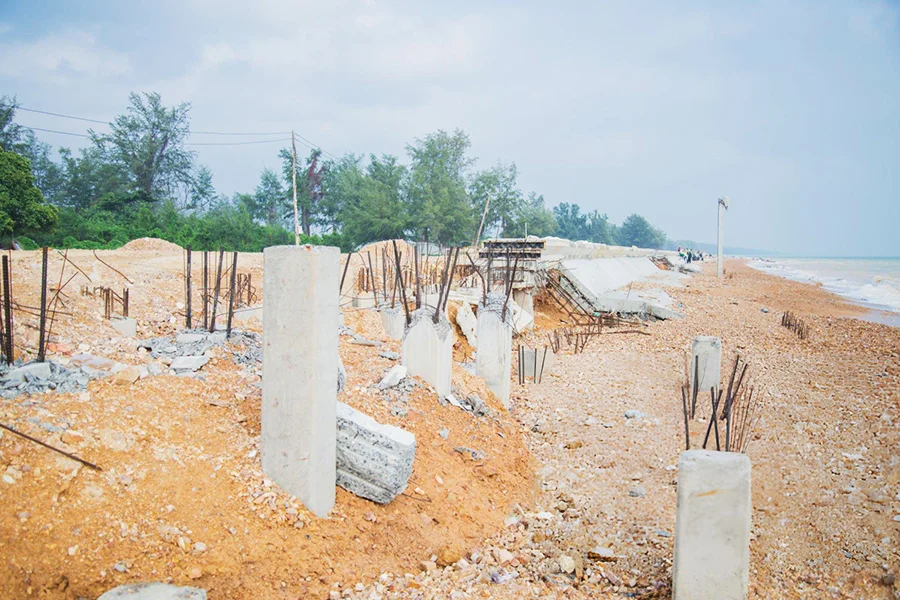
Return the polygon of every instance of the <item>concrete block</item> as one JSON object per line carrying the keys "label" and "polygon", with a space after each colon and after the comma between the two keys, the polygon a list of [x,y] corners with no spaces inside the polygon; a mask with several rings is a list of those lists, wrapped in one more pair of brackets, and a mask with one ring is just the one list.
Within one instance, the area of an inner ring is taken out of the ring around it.
{"label": "concrete block", "polygon": [[402,365],[396,365],[387,372],[376,386],[379,389],[386,389],[397,385],[407,376],[407,368]]}
{"label": "concrete block", "polygon": [[337,404],[337,484],[355,494],[381,504],[388,503],[405,490],[412,470],[416,447],[415,435],[400,428],[379,423],[367,415],[342,403]]}
{"label": "concrete block", "polygon": [[691,450],[682,453],[679,460],[673,577],[674,600],[745,600],[748,594],[749,574],[749,547],[751,520],[751,466],[749,458],[743,454],[702,450]]}
{"label": "concrete block", "polygon": [[264,317],[264,312],[262,304],[257,306],[240,308],[234,311],[233,317],[236,322],[244,322],[255,319],[262,321]]}
{"label": "concrete block", "polygon": [[698,336],[693,339],[691,361],[689,366],[690,372],[691,389],[693,394],[694,378],[694,363],[697,358],[700,383],[698,394],[708,394],[711,387],[718,389],[720,382],[722,348],[720,338],[711,336]]}
{"label": "concrete block", "polygon": [[533,317],[534,313],[533,300],[533,296],[530,290],[522,289],[513,290],[512,300],[527,313]]}
{"label": "concrete block", "polygon": [[390,338],[396,340],[402,340],[406,324],[405,317],[405,312],[402,307],[394,307],[386,306],[379,309],[385,333]]}
{"label": "concrete block", "polygon": [[468,302],[463,302],[457,311],[455,320],[460,327],[470,346],[477,349],[477,319]]}
{"label": "concrete block", "polygon": [[412,314],[412,322],[406,330],[402,344],[402,364],[406,366],[410,375],[420,377],[435,388],[440,398],[451,392],[452,356],[455,335],[449,322],[443,314],[436,325],[432,320],[434,309],[422,308]]}
{"label": "concrete block", "polygon": [[361,309],[375,308],[376,304],[374,296],[371,294],[364,294],[366,295],[357,296],[353,298],[353,307]]}
{"label": "concrete block", "polygon": [[480,344],[476,359],[476,374],[484,378],[487,385],[504,406],[508,408],[511,383],[512,327],[509,321],[510,311],[507,309],[507,320],[503,321],[501,317],[505,297],[489,293],[486,306],[478,306],[477,335]]}
{"label": "concrete block", "polygon": [[320,517],[327,516],[335,502],[336,462],[336,396],[335,373],[339,372],[337,323],[339,310],[338,288],[340,277],[338,248],[308,245],[267,247],[264,251],[264,282],[266,310],[263,327],[262,467],[267,476],[289,493],[299,498],[307,508]]}
{"label": "concrete block", "polygon": [[520,307],[517,303],[510,299],[507,313],[511,315],[512,325],[517,333],[521,333],[533,329],[534,323],[534,319],[533,314],[530,314]]}
{"label": "concrete block", "polygon": [[121,585],[101,595],[97,600],[207,600],[207,590],[191,587],[181,587],[163,583],[133,583]]}
{"label": "concrete block", "polygon": [[170,366],[171,370],[176,371],[196,371],[203,367],[209,360],[208,356],[202,355],[198,356],[184,356],[176,357],[172,362]]}
{"label": "concrete block", "polygon": [[49,362],[33,362],[13,369],[8,372],[6,379],[10,381],[20,382],[40,380],[46,380],[51,378],[52,374],[51,368]]}
{"label": "concrete block", "polygon": [[523,366],[526,377],[533,378],[537,375],[538,383],[549,374],[555,363],[555,355],[552,350],[548,347],[545,355],[544,348],[531,349],[527,348],[523,348]]}
{"label": "concrete block", "polygon": [[122,318],[114,318],[110,320],[110,325],[126,337],[136,337],[136,322],[133,318],[126,317]]}

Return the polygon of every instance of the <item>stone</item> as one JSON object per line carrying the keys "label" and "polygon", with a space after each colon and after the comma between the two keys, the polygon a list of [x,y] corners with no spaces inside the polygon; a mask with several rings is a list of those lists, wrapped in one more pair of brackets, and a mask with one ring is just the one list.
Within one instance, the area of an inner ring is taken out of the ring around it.
{"label": "stone", "polygon": [[571,557],[567,555],[561,555],[558,559],[558,564],[560,569],[562,573],[570,574],[574,573],[576,567],[575,560]]}
{"label": "stone", "polygon": [[457,311],[455,319],[468,343],[473,348],[477,348],[477,319],[469,303],[463,301]]}
{"label": "stone", "polygon": [[640,419],[646,416],[639,410],[632,409],[625,411],[624,416],[628,419]]}
{"label": "stone", "polygon": [[174,358],[169,368],[174,371],[186,371],[195,372],[204,366],[209,360],[208,356],[202,355],[197,356],[181,356]]}
{"label": "stone", "polygon": [[51,367],[49,362],[32,362],[30,363],[13,369],[8,372],[6,376],[7,380],[21,383],[26,381],[30,382],[40,380],[46,380],[52,377]]}
{"label": "stone", "polygon": [[379,354],[380,357],[390,360],[395,361],[400,360],[400,354],[396,352],[390,351],[384,351]]}
{"label": "stone", "polygon": [[602,546],[596,546],[588,551],[588,558],[599,561],[610,562],[615,562],[618,558],[612,549]]}
{"label": "stone", "polygon": [[457,547],[453,545],[445,545],[440,548],[437,554],[437,565],[443,567],[455,564],[464,559],[462,551]]}
{"label": "stone", "polygon": [[629,491],[629,496],[633,497],[642,498],[646,497],[646,490],[641,486],[636,486]]}
{"label": "stone", "polygon": [[718,389],[720,382],[722,347],[720,338],[711,336],[698,336],[693,339],[691,361],[689,366],[690,372],[691,394],[693,394],[695,367],[695,359],[699,375],[699,383],[698,396],[708,398],[710,387]]}
{"label": "stone", "polygon": [[337,417],[336,480],[338,485],[357,495],[381,504],[387,504],[406,489],[411,474],[416,448],[416,442],[414,434],[398,427],[379,423],[367,415],[343,403],[337,403]]}
{"label": "stone", "polygon": [[402,307],[391,307],[385,306],[380,309],[380,315],[385,333],[390,339],[397,340],[402,340],[406,324],[406,319],[405,312]]}
{"label": "stone", "polygon": [[398,385],[407,375],[407,368],[402,365],[396,365],[387,372],[376,386],[378,389],[383,390]]}
{"label": "stone", "polygon": [[439,397],[444,397],[451,393],[451,380],[454,342],[455,336],[449,322],[444,314],[441,315],[437,324],[433,323],[433,309],[422,308],[413,313],[412,323],[407,327],[402,344],[402,364],[407,367],[409,375],[421,377],[424,381],[434,387]]}
{"label": "stone", "polygon": [[743,600],[747,598],[749,581],[749,549],[751,518],[751,466],[749,458],[743,454],[702,450],[691,450],[682,453],[679,459],[673,574],[673,597],[682,600]]}
{"label": "stone", "polygon": [[110,320],[109,324],[123,335],[127,337],[136,337],[137,332],[135,319],[128,317],[116,318]]}
{"label": "stone", "polygon": [[117,385],[132,385],[141,377],[141,369],[136,366],[130,366],[117,372],[112,379],[113,383]]}
{"label": "stone", "polygon": [[310,510],[319,517],[326,517],[335,503],[336,466],[337,398],[335,375],[338,371],[338,335],[335,325],[339,314],[338,298],[340,251],[335,247],[305,246],[275,246],[264,249],[264,281],[266,311],[263,323],[263,353],[261,451],[263,472],[289,494],[296,496]]}
{"label": "stone", "polygon": [[102,594],[97,600],[207,600],[207,592],[203,589],[191,587],[183,587],[162,583],[131,583],[119,586]]}
{"label": "stone", "polygon": [[484,378],[487,385],[504,406],[509,408],[510,402],[512,351],[512,327],[508,320],[504,321],[502,315],[505,297],[498,294],[488,294],[487,305],[478,307],[477,334],[479,346],[476,358],[476,374]]}
{"label": "stone", "polygon": [[80,443],[84,440],[84,435],[80,432],[76,430],[70,429],[61,433],[60,438],[62,442],[68,445],[72,446],[76,445]]}

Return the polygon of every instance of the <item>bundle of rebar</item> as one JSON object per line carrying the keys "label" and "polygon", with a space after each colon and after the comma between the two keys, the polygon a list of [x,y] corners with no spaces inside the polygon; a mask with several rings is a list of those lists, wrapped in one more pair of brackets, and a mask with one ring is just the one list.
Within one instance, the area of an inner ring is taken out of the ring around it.
{"label": "bundle of rebar", "polygon": [[810,336],[810,328],[804,321],[789,311],[782,314],[781,325],[791,330],[802,340],[807,340]]}

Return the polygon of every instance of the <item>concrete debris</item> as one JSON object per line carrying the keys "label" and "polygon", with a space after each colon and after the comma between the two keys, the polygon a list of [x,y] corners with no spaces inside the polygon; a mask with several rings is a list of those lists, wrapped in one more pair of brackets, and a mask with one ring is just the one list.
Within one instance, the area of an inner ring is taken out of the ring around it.
{"label": "concrete debris", "polygon": [[370,346],[374,347],[381,346],[381,342],[368,339],[358,334],[354,334],[351,343],[357,345]]}
{"label": "concrete debris", "polygon": [[209,360],[208,356],[202,355],[197,356],[179,356],[173,360],[170,366],[171,370],[177,374],[196,371],[203,367]]}
{"label": "concrete debris", "polygon": [[456,321],[471,347],[477,348],[477,336],[476,332],[477,326],[477,319],[469,303],[463,302],[457,311],[456,316]]}
{"label": "concrete debris", "polygon": [[400,354],[396,352],[390,351],[384,351],[379,354],[380,357],[390,360],[395,361],[400,360]]}
{"label": "concrete debris", "polygon": [[400,365],[396,365],[390,369],[376,386],[378,389],[382,390],[396,386],[407,376],[407,367]]}
{"label": "concrete debris", "polygon": [[123,335],[127,337],[136,337],[137,331],[135,319],[127,317],[122,318],[117,318],[109,320],[109,324]]}
{"label": "concrete debris", "polygon": [[52,375],[50,363],[46,362],[34,362],[12,369],[7,373],[7,377],[10,381],[18,383],[39,381],[49,379]]}
{"label": "concrete debris", "polygon": [[[23,394],[39,394],[54,390],[60,393],[76,392],[85,390],[89,382],[93,379],[107,375],[109,371],[92,368],[86,365],[92,361],[86,361],[83,366],[73,358],[70,362],[71,369],[54,361],[48,361],[43,363],[15,364],[11,367],[5,364],[0,364],[0,396],[7,398],[13,398]],[[118,363],[106,359],[98,359],[109,362],[111,368]]]}
{"label": "concrete debris", "polygon": [[345,404],[337,402],[337,445],[336,449],[337,471],[337,484],[357,495],[381,504],[388,503],[405,490],[411,473],[416,447],[415,437],[412,433],[394,426],[379,423],[367,415]]}
{"label": "concrete debris", "polygon": [[97,600],[207,600],[207,590],[191,587],[183,587],[162,583],[133,583],[119,586],[101,595]]}

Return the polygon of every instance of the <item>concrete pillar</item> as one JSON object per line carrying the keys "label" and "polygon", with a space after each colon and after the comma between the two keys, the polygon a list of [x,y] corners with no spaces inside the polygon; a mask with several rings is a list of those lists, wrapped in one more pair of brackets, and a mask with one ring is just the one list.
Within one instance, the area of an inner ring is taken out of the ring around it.
{"label": "concrete pillar", "polygon": [[690,372],[691,389],[693,394],[694,378],[694,369],[695,359],[697,359],[700,383],[698,395],[705,403],[708,399],[709,390],[712,386],[718,389],[721,377],[721,369],[722,351],[720,338],[712,336],[698,336],[693,339],[691,361],[689,366]]}
{"label": "concrete pillar", "polygon": [[533,296],[530,290],[522,289],[517,289],[513,291],[513,299],[523,311],[533,317],[534,313],[533,300]]}
{"label": "concrete pillar", "polygon": [[505,297],[498,294],[488,294],[487,305],[479,305],[477,315],[477,328],[478,350],[476,358],[476,374],[484,378],[489,388],[505,407],[509,407],[511,380],[512,335],[511,316],[511,306],[507,307],[507,321],[501,319]]}
{"label": "concrete pillar", "polygon": [[335,501],[336,463],[336,396],[335,374],[339,370],[337,324],[338,318],[339,252],[337,248],[317,246],[277,246],[264,249],[264,288],[266,293],[263,329],[262,467],[267,476],[289,493],[299,498],[307,508],[320,517],[327,516]]}
{"label": "concrete pillar", "polygon": [[415,311],[412,315],[412,322],[405,332],[402,344],[402,364],[406,366],[410,375],[420,377],[435,388],[440,398],[447,395],[451,392],[452,355],[455,338],[452,327],[444,314],[441,314],[439,322],[435,324],[432,320],[434,309],[425,308]]}
{"label": "concrete pillar", "polygon": [[393,340],[402,340],[406,324],[405,317],[405,310],[401,307],[396,307],[384,306],[379,309],[385,334]]}
{"label": "concrete pillar", "polygon": [[751,517],[751,466],[749,458],[743,454],[702,450],[691,450],[682,453],[679,459],[673,577],[673,600],[745,600],[748,594],[749,576],[749,548]]}

